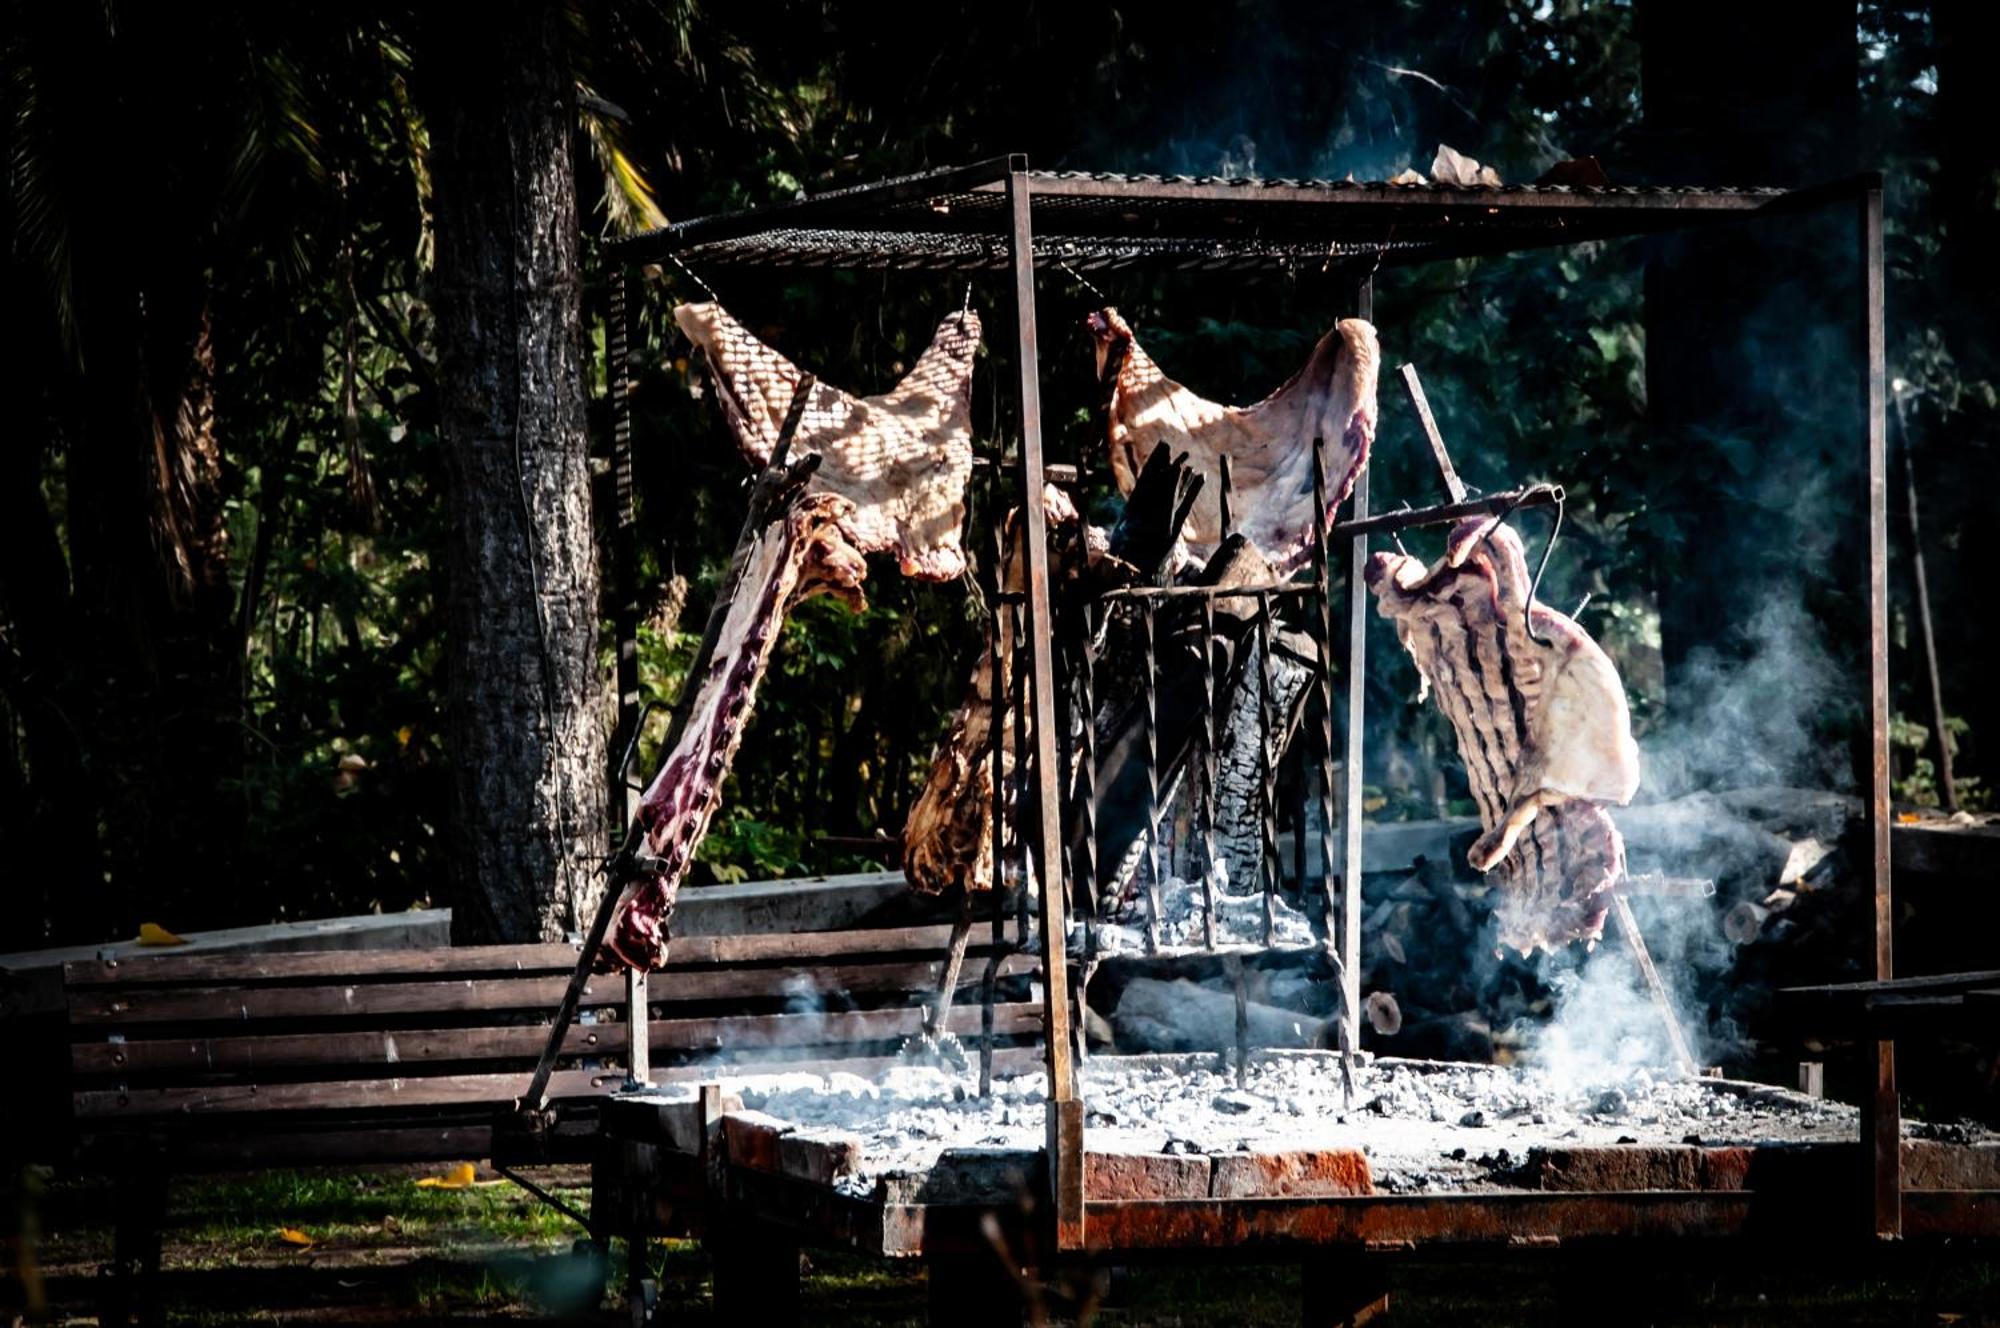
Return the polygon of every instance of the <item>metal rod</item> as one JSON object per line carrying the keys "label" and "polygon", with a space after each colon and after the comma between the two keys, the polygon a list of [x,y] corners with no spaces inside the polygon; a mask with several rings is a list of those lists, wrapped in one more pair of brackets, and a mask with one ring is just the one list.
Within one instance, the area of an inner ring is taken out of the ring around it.
{"label": "metal rod", "polygon": [[1960,810],[1953,767],[1953,745],[1944,704],[1920,527],[1918,495],[1914,469],[1914,449],[1908,428],[1907,411],[1903,398],[1899,393],[1895,399],[1897,426],[1901,447],[1916,596],[1929,681],[1934,734],[1938,747],[1940,792],[1945,809],[1954,813]]}
{"label": "metal rod", "polygon": [[648,994],[649,976],[648,971],[638,968],[627,968],[626,974],[627,1064],[627,1090],[650,1086],[650,1015]]}
{"label": "metal rod", "polygon": [[1457,474],[1443,440],[1417,371],[1413,364],[1405,363],[1399,368],[1407,393],[1415,409],[1440,471],[1448,494],[1453,503],[1463,503],[1466,498],[1466,487]]}
{"label": "metal rod", "polygon": [[[539,1113],[548,1106],[548,1085],[611,922],[627,888],[635,881],[633,862],[644,842],[644,826],[636,815],[630,821],[624,841],[608,862],[606,887],[553,1020],[544,1047],[527,1088],[516,1104],[517,1111]],[[754,483],[729,570],[720,588],[683,687],[683,701],[693,696],[716,651],[731,598],[742,576],[750,542],[767,515],[766,510],[793,471],[788,465],[789,450],[816,378],[806,372],[796,386],[768,465]],[[689,707],[677,705],[662,753],[672,753],[682,739],[689,717]]]}
{"label": "metal rod", "polygon": [[[1540,484],[1462,502],[1415,509],[1406,509],[1368,517],[1365,503],[1356,507],[1354,517],[1348,521],[1334,524],[1328,532],[1330,538],[1353,538],[1376,534],[1387,534],[1413,528],[1450,524],[1466,517],[1508,510],[1554,505],[1562,492],[1559,485]],[[1365,468],[1357,478],[1357,487],[1369,473]]]}
{"label": "metal rod", "polygon": [[[1861,335],[1864,363],[1862,401],[1868,471],[1871,785],[1873,970],[1878,981],[1893,978],[1893,899],[1891,875],[1891,810],[1886,408],[1885,268],[1883,246],[1883,196],[1879,181],[1860,191],[1858,213],[1862,282]],[[1900,1112],[1893,1041],[1875,1041],[1867,1053],[1869,1091],[1863,1095],[1863,1130],[1872,1154],[1872,1229],[1879,1238],[1899,1238],[1902,1229]]]}
{"label": "metal rod", "polygon": [[[1363,790],[1363,742],[1365,733],[1366,619],[1365,565],[1368,554],[1366,538],[1357,538],[1351,544],[1349,575],[1349,638],[1346,663],[1349,695],[1342,821],[1344,842],[1342,881],[1341,976],[1343,995],[1341,1015],[1347,1047],[1358,1046],[1360,1003],[1360,939],[1363,871],[1361,821]],[[1369,513],[1369,471],[1365,467],[1357,474],[1352,491],[1353,523],[1364,523]],[[1373,320],[1373,279],[1364,277],[1356,294],[1361,318]],[[1338,525],[1328,535],[1339,532]]]}
{"label": "metal rod", "polygon": [[1036,290],[1029,176],[1025,156],[1013,156],[1007,162],[1006,193],[1010,216],[1009,255],[1013,272],[1021,410],[1022,507],[1026,517],[1026,573],[1035,714],[1033,767],[1041,794],[1033,849],[1037,862],[1041,904],[1047,1086],[1047,1158],[1058,1251],[1081,1248],[1084,1239],[1083,1106],[1076,1093],[1071,1057],[1069,992],[1066,959],[1065,898],[1054,725],[1054,691],[1046,519],[1041,500],[1044,482],[1035,304]]}
{"label": "metal rod", "polygon": [[1143,604],[1139,611],[1142,660],[1142,731],[1146,777],[1146,815],[1145,838],[1147,917],[1146,944],[1148,953],[1157,953],[1160,947],[1162,922],[1161,874],[1159,855],[1159,747],[1157,696],[1157,672],[1154,613],[1151,604]]}
{"label": "metal rod", "polygon": [[[982,985],[982,1038],[980,1068],[980,1097],[990,1097],[994,1049],[993,1012],[1004,913],[1004,858],[1006,782],[1004,744],[1006,729],[1005,689],[1007,676],[1003,671],[1002,633],[1007,632],[1011,609],[995,605],[989,625],[988,638],[991,822],[989,844],[991,859],[991,887],[994,909],[994,948],[988,959]],[[1004,584],[1004,538],[1001,525],[996,523],[994,573],[996,589]]]}
{"label": "metal rod", "polygon": [[1200,760],[1195,763],[1200,781],[1196,803],[1203,853],[1201,880],[1204,913],[1203,936],[1205,947],[1212,951],[1216,946],[1216,880],[1218,855],[1215,822],[1219,740],[1214,663],[1215,615],[1213,600],[1204,600],[1201,605],[1202,699],[1203,710],[1199,736],[1201,747]]}
{"label": "metal rod", "polygon": [[1226,453],[1219,456],[1218,492],[1220,538],[1227,539],[1234,531],[1232,461]]}
{"label": "metal rod", "polygon": [[1275,893],[1278,874],[1275,781],[1275,762],[1272,748],[1275,736],[1272,666],[1271,606],[1268,596],[1260,596],[1255,628],[1258,669],[1257,720],[1260,833],[1259,877],[1262,890],[1262,943],[1268,948],[1275,941]]}
{"label": "metal rod", "polygon": [[520,1187],[545,1204],[575,1222],[594,1238],[599,1234],[587,1216],[556,1196],[552,1192],[503,1165],[494,1162],[493,1169],[496,1174]]}
{"label": "metal rod", "polygon": [[[630,271],[625,263],[613,261],[609,278],[607,321],[607,384],[612,414],[611,469],[613,488],[614,529],[612,534],[613,626],[616,651],[617,729],[635,745],[642,720],[637,635],[639,608],[632,413],[634,325],[636,311],[629,302]],[[637,813],[640,790],[628,779],[622,760],[609,781],[611,812],[617,825],[629,825]]]}
{"label": "metal rod", "polygon": [[1234,1027],[1236,1058],[1235,1071],[1235,1085],[1239,1090],[1247,1088],[1248,1074],[1249,1037],[1247,1002],[1243,960],[1240,955],[1232,955],[1226,960],[1232,984],[1234,1003]]}
{"label": "metal rod", "polygon": [[1015,811],[1009,841],[1015,860],[1017,922],[1024,939],[1030,930],[1030,894],[1027,884],[1031,874],[1030,863],[1029,835],[1022,825],[1022,809],[1027,806],[1028,688],[1028,667],[1025,653],[1026,633],[1023,604],[1009,606],[1010,716],[1013,738],[1013,766],[1011,776],[1011,802]]}
{"label": "metal rod", "polygon": [[1103,592],[1098,598],[1104,601],[1132,600],[1139,601],[1181,599],[1202,599],[1213,600],[1311,594],[1316,588],[1311,582],[1291,581],[1229,586],[1187,585],[1118,587]]}
{"label": "metal rod", "polygon": [[1624,893],[1621,885],[1612,891],[1612,910],[1621,937],[1631,954],[1666,1031],[1671,1052],[1678,1070],[1689,1077],[1697,1075],[1697,1068],[1672,1004]]}
{"label": "metal rod", "polygon": [[1334,890],[1337,879],[1332,802],[1334,795],[1334,712],[1332,618],[1332,573],[1329,558],[1324,439],[1314,438],[1314,489],[1316,518],[1314,530],[1315,577],[1321,592],[1315,602],[1314,642],[1316,651],[1319,724],[1318,834],[1321,853],[1320,897],[1323,903],[1321,944],[1334,980],[1339,989],[1340,1010],[1337,1026],[1345,1093],[1351,1101],[1356,1025],[1350,1020],[1342,945],[1343,933]]}
{"label": "metal rod", "polygon": [[1095,918],[1102,910],[1097,895],[1097,812],[1095,788],[1095,713],[1094,680],[1096,657],[1095,634],[1096,606],[1085,602],[1081,614],[1082,638],[1078,646],[1077,681],[1078,707],[1081,711],[1075,781],[1079,827],[1074,867],[1080,894],[1085,901],[1087,918]]}

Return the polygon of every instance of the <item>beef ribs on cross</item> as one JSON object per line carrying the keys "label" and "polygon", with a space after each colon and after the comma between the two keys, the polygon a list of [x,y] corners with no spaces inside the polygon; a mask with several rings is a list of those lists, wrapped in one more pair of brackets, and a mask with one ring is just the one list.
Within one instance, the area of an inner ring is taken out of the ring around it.
{"label": "beef ribs on cross", "polygon": [[951,580],[965,568],[959,542],[971,456],[969,393],[981,325],[969,310],[947,319],[906,377],[886,394],[862,399],[816,380],[807,386],[798,417],[787,420],[805,375],[715,303],[676,307],[675,321],[704,352],[726,420],[743,455],[761,470],[780,449],[796,460],[766,506],[758,496],[704,637],[704,668],[688,681],[674,743],[640,802],[639,821],[649,868],[624,896],[606,942],[610,960],[641,969],[660,968],[667,958],[671,913],[681,879],[711,819],[785,616],[793,605],[814,594],[829,593],[859,607],[867,553],[894,552],[905,575],[929,580]]}
{"label": "beef ribs on cross", "polygon": [[[897,385],[877,396],[857,397],[822,381],[811,390],[793,447],[793,455],[818,454],[824,459],[813,487],[848,499],[854,507],[843,523],[851,544],[864,553],[895,553],[903,574],[919,580],[948,581],[963,573],[966,561],[960,545],[965,489],[972,465],[970,390],[982,325],[970,309],[946,317],[928,347]],[[767,463],[801,371],[714,302],[678,305],[673,316],[685,334],[705,352],[727,421],[745,458],[760,467]]]}
{"label": "beef ribs on cross", "polygon": [[1367,564],[1366,581],[1419,670],[1422,691],[1435,699],[1453,728],[1484,830],[1467,855],[1474,870],[1500,870],[1503,901],[1498,913],[1500,943],[1525,952],[1599,938],[1614,888],[1624,874],[1624,845],[1604,806],[1628,803],[1639,785],[1638,757],[1622,683],[1610,659],[1572,619],[1530,599],[1530,583],[1520,538],[1494,517],[1463,520],[1450,533],[1445,557],[1431,568],[1404,554],[1378,553]]}

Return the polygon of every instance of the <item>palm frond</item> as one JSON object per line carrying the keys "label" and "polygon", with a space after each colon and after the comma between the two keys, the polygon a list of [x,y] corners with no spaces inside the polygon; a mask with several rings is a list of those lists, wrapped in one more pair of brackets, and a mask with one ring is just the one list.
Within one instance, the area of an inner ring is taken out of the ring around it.
{"label": "palm frond", "polygon": [[663,227],[668,223],[654,196],[651,186],[631,159],[624,141],[625,118],[622,111],[580,83],[578,87],[579,118],[605,182],[601,204],[608,234],[629,235]]}

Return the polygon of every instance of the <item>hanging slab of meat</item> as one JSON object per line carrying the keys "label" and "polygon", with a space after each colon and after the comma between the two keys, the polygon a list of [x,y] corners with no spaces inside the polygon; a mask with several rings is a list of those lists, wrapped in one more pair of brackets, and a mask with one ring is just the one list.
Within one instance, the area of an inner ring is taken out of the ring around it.
{"label": "hanging slab of meat", "polygon": [[[1000,615],[1012,612],[1011,606],[995,604],[966,693],[938,750],[925,786],[908,814],[903,838],[905,875],[913,890],[935,895],[956,887],[968,891],[984,891],[993,887],[993,724],[997,715],[1007,722],[999,736],[1002,788],[1010,809],[1017,734],[1013,723],[1015,658],[1013,633],[1001,630]],[[1018,509],[1010,512],[1004,524],[999,584],[1005,593],[1019,593],[1024,587],[1025,524]],[[1044,512],[1053,546],[1075,547],[1082,523],[1066,495],[1051,486],[1044,491]]]}
{"label": "hanging slab of meat", "polygon": [[[920,580],[949,581],[964,572],[965,558],[960,544],[965,489],[972,465],[970,388],[981,333],[979,317],[969,310],[948,317],[907,375],[886,394],[859,398],[821,381],[810,392],[791,454],[817,453],[824,458],[814,488],[847,498],[853,507],[843,523],[850,543],[864,553],[895,553],[903,574]],[[715,303],[682,304],[673,311],[677,324],[706,355],[729,425],[745,457],[760,467],[768,462],[801,371]]]}
{"label": "hanging slab of meat", "polygon": [[1162,443],[1176,453],[1186,452],[1195,471],[1209,481],[1184,533],[1191,552],[1206,559],[1221,539],[1218,475],[1222,456],[1231,459],[1233,522],[1284,575],[1309,557],[1313,524],[1313,440],[1322,439],[1327,468],[1325,491],[1330,513],[1345,500],[1366,461],[1375,431],[1379,350],[1373,325],[1358,319],[1342,320],[1318,342],[1303,369],[1264,400],[1243,408],[1204,399],[1162,373],[1115,309],[1106,307],[1088,316],[1087,326],[1095,341],[1099,379],[1115,367],[1110,408],[1109,445],[1111,466],[1121,491],[1131,491],[1143,464]]}
{"label": "hanging slab of meat", "polygon": [[752,710],[757,689],[789,608],[810,596],[826,592],[860,609],[867,562],[847,539],[852,503],[838,495],[805,491],[810,465],[770,507],[771,515],[740,542],[718,609],[722,619],[711,622],[712,650],[686,698],[687,713],[674,744],[642,798],[639,813],[645,852],[655,860],[644,878],[627,893],[605,943],[614,958],[633,968],[657,969],[667,961],[670,916],[681,879],[721,800],[721,788]]}
{"label": "hanging slab of meat", "polygon": [[1485,516],[1460,523],[1448,538],[1446,557],[1430,569],[1405,554],[1377,553],[1367,565],[1366,580],[1419,669],[1424,692],[1434,696],[1453,728],[1485,831],[1467,854],[1475,871],[1500,870],[1504,897],[1499,913],[1500,942],[1525,953],[1599,938],[1613,888],[1624,874],[1624,846],[1604,804],[1626,804],[1638,788],[1639,764],[1622,683],[1605,652],[1570,618],[1529,599],[1530,582],[1520,540],[1512,530]]}

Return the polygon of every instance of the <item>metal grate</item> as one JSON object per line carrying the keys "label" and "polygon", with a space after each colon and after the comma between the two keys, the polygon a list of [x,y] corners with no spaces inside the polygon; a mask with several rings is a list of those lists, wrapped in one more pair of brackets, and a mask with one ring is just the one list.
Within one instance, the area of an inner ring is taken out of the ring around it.
{"label": "metal grate", "polygon": [[[1774,189],[1479,187],[1317,180],[1274,180],[1036,171],[1028,173],[1036,263],[1064,262],[1079,269],[1135,267],[1220,271],[1327,267],[1356,261],[1406,263],[1653,233],[1801,204],[1823,191],[1788,192]],[[771,207],[697,218],[618,243],[620,256],[639,262],[671,255],[704,265],[962,271],[996,270],[1007,265],[1006,159],[837,190]]]}

